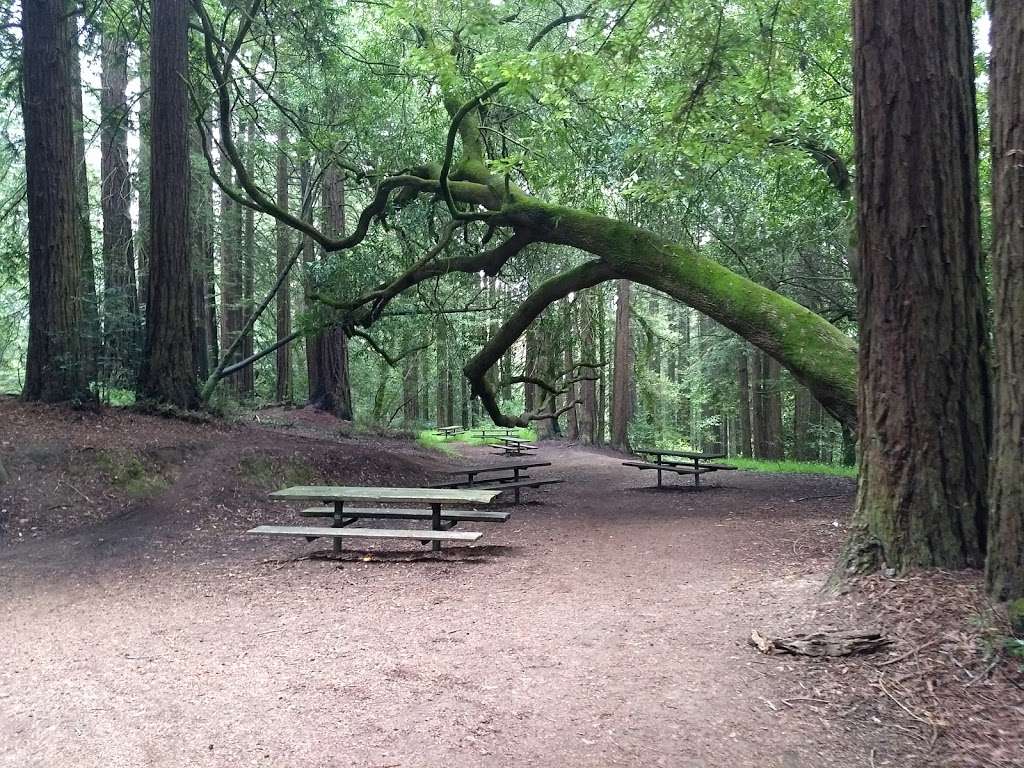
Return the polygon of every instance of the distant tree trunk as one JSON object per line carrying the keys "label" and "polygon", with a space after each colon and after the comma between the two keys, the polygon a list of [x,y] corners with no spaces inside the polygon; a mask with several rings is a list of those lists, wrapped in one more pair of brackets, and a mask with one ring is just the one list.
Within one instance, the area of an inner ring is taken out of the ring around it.
{"label": "distant tree trunk", "polygon": [[[150,174],[152,109],[150,69],[150,40],[144,39],[139,42],[139,59],[138,74],[140,82],[139,113],[139,145],[137,181],[138,189],[138,226],[136,231],[135,250],[137,261],[137,278],[140,318],[145,318],[145,304],[148,294],[149,257],[151,243],[150,210]],[[140,357],[142,333],[140,331]]]}
{"label": "distant tree trunk", "polygon": [[[281,208],[286,211],[289,206],[289,169],[286,148],[288,141],[287,125],[283,117],[278,125],[276,172],[276,203]],[[276,379],[275,393],[277,401],[282,402],[290,401],[292,397],[291,351],[289,343],[278,348],[275,361]],[[289,336],[292,331],[291,314],[291,280],[289,276],[281,286],[276,297],[276,336],[278,341]],[[291,228],[280,222],[276,223],[276,270],[279,275],[286,267],[291,256]]]}
{"label": "distant tree trunk", "polygon": [[128,46],[123,31],[116,27],[116,20],[108,19],[102,36],[101,47],[101,206],[103,218],[103,262],[104,282],[103,305],[104,335],[104,379],[125,385],[135,380],[141,343],[141,321],[139,312],[132,227],[130,211],[132,193],[128,157],[127,127],[129,115],[126,93],[128,78]]}
{"label": "distant tree trunk", "polygon": [[752,454],[751,415],[751,391],[748,367],[748,354],[746,348],[741,348],[737,358],[737,377],[738,393],[737,416],[737,430],[736,439],[738,455],[749,458]]}
{"label": "distant tree trunk", "polygon": [[[603,445],[606,441],[606,429],[608,394],[608,374],[605,367],[600,371],[600,378],[598,382],[597,419],[595,430],[595,442]],[[602,361],[606,361],[610,358],[608,341],[606,296],[604,286],[598,286],[594,289],[598,297],[597,301],[598,309],[596,316],[598,324],[598,345]]]}
{"label": "distant tree trunk", "polygon": [[153,229],[146,330],[139,384],[140,392],[144,398],[191,409],[199,404],[192,358],[190,296],[190,268],[188,254],[189,155],[187,122],[189,110],[186,82],[188,71],[188,6],[185,0],[154,0],[152,7],[152,98],[153,120],[151,170],[151,220]]}
{"label": "distant tree trunk", "polygon": [[78,14],[68,21],[70,40],[68,60],[73,98],[76,202],[76,216],[79,228],[78,244],[80,252],[82,317],[82,365],[87,382],[97,378],[100,339],[101,335],[92,243],[92,229],[90,215],[88,168],[85,155],[84,116],[81,71]]}
{"label": "distant tree trunk", "polygon": [[[566,412],[566,421],[565,438],[571,441],[578,441],[580,437],[580,424],[578,416],[580,406],[576,405]],[[565,369],[569,371],[572,378],[577,373],[572,369],[575,364],[572,339],[575,331],[570,317],[568,325],[569,331],[564,354],[565,362]],[[580,383],[569,384],[569,390],[566,395],[566,406],[578,400]],[[587,369],[586,373],[591,372]]]}
{"label": "distant tree trunk", "polygon": [[819,407],[817,402],[807,388],[797,383],[794,397],[792,458],[798,461],[814,461],[818,458],[817,437],[813,434],[812,427]]}
{"label": "distant tree trunk", "polygon": [[784,459],[783,422],[782,417],[781,366],[775,359],[765,354],[761,355],[764,371],[762,382],[764,386],[765,444],[766,453],[763,458],[776,461]]}
{"label": "distant tree trunk", "polygon": [[981,269],[971,4],[908,0],[857,0],[854,4],[856,150],[860,279],[858,302],[860,335],[858,411],[860,466],[858,501],[850,538],[836,575],[874,570],[885,565],[900,571],[913,567],[957,568],[981,565],[985,528],[985,501],[989,392],[983,286]]}
{"label": "distant tree trunk", "polygon": [[[592,444],[596,441],[597,407],[597,380],[589,379],[579,383],[579,395],[581,402],[578,408],[578,440],[583,444]],[[602,351],[596,348],[596,340],[594,332],[594,311],[593,304],[589,295],[583,299],[577,320],[579,329],[580,348],[584,356],[592,356],[582,361],[596,363],[602,362]],[[599,376],[601,368],[592,369],[584,369],[580,372],[589,376]]]}
{"label": "distant tree trunk", "polygon": [[449,398],[448,393],[448,378],[446,373],[447,363],[447,326],[443,316],[439,315],[436,321],[435,360],[436,364],[436,425],[439,427],[451,424],[451,415],[448,409]]}
{"label": "distant tree trunk", "polygon": [[28,218],[29,272],[29,333],[24,398],[52,402],[88,397],[82,354],[81,272],[75,179],[74,106],[69,63],[70,20],[64,0],[38,0],[22,6],[23,76],[25,148]]}
{"label": "distant tree trunk", "polygon": [[989,592],[997,601],[1024,598],[1024,162],[1024,12],[1015,0],[991,0],[992,56],[990,83],[993,167],[992,176],[993,204],[993,269],[995,334],[995,434],[990,467],[989,504],[990,522],[986,576]]}
{"label": "distant tree trunk", "polygon": [[209,252],[213,247],[213,240],[211,216],[212,208],[212,195],[209,176],[203,164],[202,139],[198,126],[189,125],[191,180],[189,222],[189,252],[191,287],[193,362],[197,377],[204,382],[210,373],[210,347],[208,332],[210,326],[207,282]]}
{"label": "distant tree trunk", "polygon": [[[348,361],[348,340],[342,328],[333,327],[323,331],[318,335],[317,368],[317,379],[310,384],[310,399],[315,408],[332,412],[339,419],[350,420],[354,419]],[[340,170],[335,166],[330,166],[324,173],[323,190],[324,232],[330,237],[342,237],[345,231],[345,205],[343,179]]]}
{"label": "distant tree trunk", "polygon": [[430,377],[429,356],[425,353],[418,353],[417,356],[419,358],[420,366],[418,377],[420,384],[420,393],[421,399],[418,411],[420,418],[428,421],[431,410],[430,393]]}
{"label": "distant tree trunk", "polygon": [[[526,331],[524,362],[524,375],[530,377],[536,377],[539,370],[536,348],[536,332],[533,328]],[[538,407],[536,387],[533,383],[523,383],[524,399],[524,410],[528,413],[534,412]]]}
{"label": "distant tree trunk", "polygon": [[[419,419],[419,378],[420,356],[418,352],[406,357],[403,361],[402,393],[403,403],[402,409],[404,427],[409,428],[416,424]],[[403,335],[407,346],[412,343],[412,334],[407,332]]]}
{"label": "distant tree trunk", "polygon": [[[238,204],[221,191],[220,210],[220,260],[221,328],[220,337],[222,350],[230,349],[240,331],[243,321],[241,317],[242,284],[241,251],[240,233],[241,229],[241,214]],[[219,175],[228,183],[233,183],[234,170],[226,155],[222,155],[220,159]],[[240,386],[239,374],[233,374],[228,381],[237,393]],[[238,350],[232,356],[230,362],[235,362],[241,359]]]}
{"label": "distant tree trunk", "polygon": [[611,446],[620,451],[630,451],[629,426],[633,410],[634,373],[633,368],[633,343],[630,308],[631,284],[628,280],[619,280],[617,293],[614,356],[614,372],[612,397],[611,436]]}
{"label": "distant tree trunk", "polygon": [[[256,252],[254,209],[246,207],[242,214],[243,225],[242,240],[243,245],[241,262],[242,266],[240,328],[245,326],[255,307],[254,289]],[[254,173],[255,163],[255,120],[249,119],[245,126],[245,158],[250,174]],[[248,365],[238,373],[239,392],[243,397],[250,398],[254,397],[254,386],[255,366]],[[246,359],[253,355],[254,349],[253,329],[249,329],[244,335],[240,346],[239,359]],[[255,102],[257,97],[255,82],[250,82],[249,95],[250,102]]]}
{"label": "distant tree trunk", "polygon": [[[312,239],[304,236],[302,241],[303,287],[303,308],[307,313],[312,311],[314,303],[310,297],[314,290],[315,249]],[[319,333],[305,336],[306,368],[307,374],[308,402],[312,403],[315,388],[320,378],[319,367]],[[309,158],[304,158],[300,166],[300,198],[305,201],[311,192],[310,163]]]}

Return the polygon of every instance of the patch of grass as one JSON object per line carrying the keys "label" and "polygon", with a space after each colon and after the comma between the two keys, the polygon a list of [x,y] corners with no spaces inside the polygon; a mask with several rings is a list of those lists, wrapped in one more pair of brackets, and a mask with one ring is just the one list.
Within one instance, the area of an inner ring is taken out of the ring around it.
{"label": "patch of grass", "polygon": [[97,468],[108,476],[110,484],[131,496],[137,498],[144,498],[157,495],[169,487],[171,481],[161,465],[129,450],[102,450],[96,452],[94,461]]}
{"label": "patch of grass", "polygon": [[[436,434],[435,429],[425,429],[420,431],[417,436],[417,442],[425,448],[437,450],[449,455],[456,455],[454,448],[455,444],[478,445],[486,445],[496,442],[497,438],[491,437],[484,439],[477,434],[479,427],[455,437],[447,439]],[[533,442],[538,438],[534,430],[527,428],[517,428],[512,436]]]}
{"label": "patch of grass", "polygon": [[317,470],[305,463],[296,460],[257,455],[243,458],[239,461],[238,472],[241,477],[255,485],[265,488],[320,484],[321,479]]}
{"label": "patch of grass", "polygon": [[723,461],[745,470],[770,473],[811,474],[830,475],[834,476],[857,477],[857,468],[852,466],[792,461],[770,461],[737,457],[730,457]]}

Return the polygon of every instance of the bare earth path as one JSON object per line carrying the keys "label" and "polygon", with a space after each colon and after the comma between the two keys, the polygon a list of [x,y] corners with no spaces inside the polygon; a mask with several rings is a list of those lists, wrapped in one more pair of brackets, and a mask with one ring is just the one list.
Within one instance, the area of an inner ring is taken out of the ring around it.
{"label": "bare earth path", "polygon": [[[207,486],[232,482],[223,472],[229,450],[213,447],[166,491],[106,523],[10,546],[0,545],[0,649],[0,765],[102,767],[135,766],[644,766],[758,768],[911,765],[895,732],[819,716],[813,661],[760,657],[743,643],[752,628],[783,631],[809,619],[840,533],[833,519],[852,499],[853,482],[839,479],[724,473],[707,492],[650,490],[651,476],[622,468],[617,457],[570,447],[547,446],[540,452],[568,482],[544,492],[528,491],[507,525],[486,527],[481,546],[434,560],[375,550],[337,562],[295,558],[324,545],[241,536],[253,522],[290,522],[289,512],[256,494],[211,504]],[[409,447],[410,482],[421,482],[430,457]],[[478,463],[481,449],[464,449]]]}

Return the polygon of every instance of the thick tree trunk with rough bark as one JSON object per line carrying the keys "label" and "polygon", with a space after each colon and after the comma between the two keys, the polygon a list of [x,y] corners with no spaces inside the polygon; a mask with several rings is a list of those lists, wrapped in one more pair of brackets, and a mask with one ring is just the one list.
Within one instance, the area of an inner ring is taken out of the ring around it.
{"label": "thick tree trunk with rough bark", "polygon": [[[230,349],[241,329],[244,320],[241,315],[242,288],[241,243],[241,213],[239,205],[222,192],[220,211],[220,270],[221,320],[220,338],[222,349],[226,350]],[[226,156],[221,156],[219,173],[226,182],[232,183],[233,169]],[[239,388],[239,380],[236,374],[229,379],[234,389]],[[228,362],[233,364],[241,358],[237,350]]]}
{"label": "thick tree trunk with rough bark", "polygon": [[192,355],[190,296],[190,266],[188,252],[189,153],[187,124],[189,109],[186,81],[188,70],[188,6],[185,0],[154,0],[152,8],[153,26],[151,50],[152,74],[151,208],[152,240],[146,322],[146,333],[138,388],[143,398],[187,408],[197,407],[198,397]]}
{"label": "thick tree trunk with rough bark", "polygon": [[858,221],[860,357],[859,420],[860,484],[851,537],[840,564],[842,573],[869,571],[885,565],[900,571],[913,567],[957,568],[981,565],[985,533],[985,500],[989,401],[984,296],[980,251],[976,131],[971,3],[922,0],[858,0],[854,3]]}
{"label": "thick tree trunk with rough bark", "polygon": [[616,308],[614,371],[612,399],[611,434],[611,446],[622,451],[630,451],[629,435],[628,431],[633,409],[633,390],[634,382],[633,359],[633,345],[630,304],[631,292],[631,283],[627,280],[619,280],[618,285]]}
{"label": "thick tree trunk with rough bark", "polygon": [[103,306],[103,361],[104,379],[124,385],[135,380],[141,345],[141,320],[139,312],[132,225],[130,210],[132,192],[128,158],[127,132],[129,112],[126,94],[128,79],[128,43],[123,31],[116,26],[116,20],[110,19],[104,29],[101,42],[101,205],[103,220],[103,241],[102,252],[104,279]]}
{"label": "thick tree trunk with rough bark", "polygon": [[[332,327],[321,332],[317,337],[317,354],[316,379],[310,381],[310,402],[317,409],[329,411],[340,419],[353,420],[353,410],[348,361],[348,339],[341,327]],[[325,230],[335,237],[343,237],[345,230],[345,205],[343,181],[339,168],[332,166],[325,171],[323,181],[323,206]]]}
{"label": "thick tree trunk with rough bark", "polygon": [[76,216],[79,228],[78,244],[80,253],[82,320],[82,357],[84,373],[88,382],[97,378],[101,334],[99,316],[99,305],[96,288],[92,241],[92,229],[90,213],[88,168],[85,153],[85,133],[78,14],[69,18],[68,27],[70,36],[68,60],[73,98],[76,202]]}
{"label": "thick tree trunk with rough bark", "polygon": [[[276,201],[278,206],[285,210],[289,209],[289,167],[286,149],[288,141],[287,125],[283,117],[278,128],[277,143],[278,151],[276,165]],[[291,344],[285,344],[276,350],[275,367],[276,375],[275,392],[277,401],[282,402],[291,401],[292,395]],[[278,341],[288,337],[292,332],[291,309],[291,277],[289,276],[279,289],[276,298],[276,336]],[[291,257],[291,229],[279,221],[276,226],[276,270],[279,275],[286,267]]]}
{"label": "thick tree trunk with rough bark", "polygon": [[804,387],[797,385],[794,395],[793,426],[793,437],[791,457],[798,461],[812,462],[819,459],[818,452],[817,437],[814,433],[814,427],[820,420],[820,407],[808,390]]}
{"label": "thick tree trunk with rough bark", "polygon": [[29,333],[24,398],[52,402],[89,397],[82,361],[81,271],[75,182],[74,109],[69,62],[70,19],[64,0],[42,0],[23,4],[22,17],[24,113],[29,255]]}
{"label": "thick tree trunk with rough bark", "polygon": [[994,376],[995,411],[994,442],[991,454],[989,494],[990,525],[988,534],[987,579],[989,592],[997,601],[1024,598],[1024,11],[1017,0],[990,0],[992,31],[992,58],[990,80],[990,109],[992,130],[993,257],[995,369]]}
{"label": "thick tree trunk with rough bark", "polygon": [[[139,61],[137,73],[140,81],[139,112],[139,147],[137,180],[139,205],[138,224],[135,235],[135,251],[137,263],[137,278],[140,318],[144,316],[145,304],[148,294],[149,255],[151,242],[150,211],[150,175],[152,108],[150,84],[150,41],[147,37],[139,42]],[[140,357],[141,353],[142,334],[140,330]]]}
{"label": "thick tree trunk with rough bark", "polygon": [[[596,442],[597,411],[598,405],[597,388],[598,382],[591,377],[579,383],[579,393],[581,402],[578,408],[578,440],[584,444],[592,444]],[[596,348],[597,340],[595,332],[594,303],[589,295],[583,298],[578,318],[581,355],[590,358],[586,362],[603,362],[602,351]],[[592,369],[585,372],[593,376],[600,376],[603,369]]]}
{"label": "thick tree trunk with rough bark", "polygon": [[[189,252],[191,275],[193,338],[193,361],[198,379],[204,381],[208,378],[211,368],[211,342],[209,333],[211,326],[208,279],[210,273],[209,264],[214,251],[212,191],[210,178],[205,166],[202,148],[202,137],[197,126],[189,125],[191,176],[189,224],[190,229]],[[213,366],[218,361],[214,357]]]}
{"label": "thick tree trunk with rough bark", "polygon": [[737,435],[736,442],[738,455],[749,458],[752,454],[751,392],[747,352],[744,347],[737,355],[737,386],[738,392],[737,415]]}
{"label": "thick tree trunk with rough bark", "polygon": [[[254,289],[256,252],[255,229],[255,215],[251,208],[246,207],[242,213],[242,252],[241,264],[242,268],[240,326],[244,328],[255,307]],[[239,394],[246,398],[252,398],[254,394],[254,367],[249,365],[237,374]],[[255,121],[250,119],[246,124],[245,133],[246,138],[245,151],[250,174],[254,169]],[[253,328],[244,333],[239,352],[240,359],[247,359],[252,356],[254,349]],[[257,94],[255,84],[251,82],[249,92],[250,101],[255,102]]]}

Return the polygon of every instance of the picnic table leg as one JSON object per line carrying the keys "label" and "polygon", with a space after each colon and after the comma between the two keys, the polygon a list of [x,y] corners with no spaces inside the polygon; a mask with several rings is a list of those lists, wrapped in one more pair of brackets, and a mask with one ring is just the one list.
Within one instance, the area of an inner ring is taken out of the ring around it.
{"label": "picnic table leg", "polygon": [[657,487],[661,488],[662,486],[662,471],[659,467],[657,470]]}
{"label": "picnic table leg", "polygon": [[[514,499],[516,504],[520,504],[520,488],[516,487],[514,490]],[[514,469],[514,482],[519,480],[520,476],[520,470],[518,467]]]}
{"label": "picnic table leg", "polygon": [[[332,528],[339,528],[344,527],[343,522],[343,512],[344,502],[340,501],[334,501],[334,514],[332,524]],[[332,548],[334,552],[340,553],[342,550],[342,540],[339,536],[334,538]]]}
{"label": "picnic table leg", "polygon": [[[441,504],[435,504],[431,504],[432,516],[432,529],[436,531],[442,530],[441,521]],[[437,552],[441,550],[441,541],[432,541],[432,551]]]}
{"label": "picnic table leg", "polygon": [[700,474],[699,461],[695,460],[694,462],[695,474],[694,476],[695,480],[695,488],[700,490]]}

